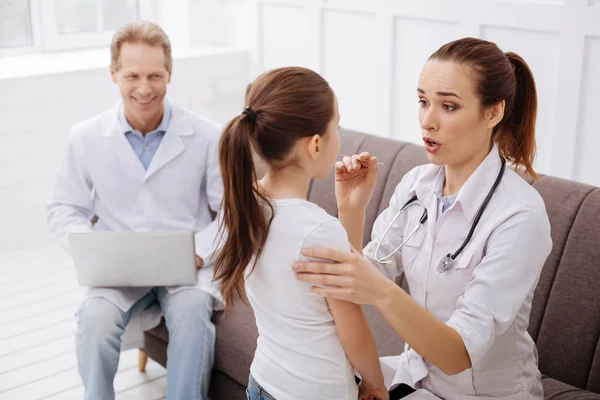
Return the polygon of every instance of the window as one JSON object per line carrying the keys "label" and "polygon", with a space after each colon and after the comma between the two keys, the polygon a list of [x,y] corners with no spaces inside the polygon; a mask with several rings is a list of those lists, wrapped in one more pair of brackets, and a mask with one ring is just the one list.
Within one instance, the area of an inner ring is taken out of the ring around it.
{"label": "window", "polygon": [[55,0],[55,4],[56,30],[58,34],[68,34],[84,32],[113,30],[125,23],[138,17],[138,6],[136,0],[79,0],[75,1],[71,0]]}
{"label": "window", "polygon": [[81,48],[85,47],[104,46],[109,44],[115,29],[129,21],[142,18],[140,6],[144,1],[131,0],[41,0],[42,29],[44,40],[44,48],[52,50]]}
{"label": "window", "polygon": [[0,54],[15,54],[42,51],[60,50],[107,46],[110,42],[115,30],[126,22],[138,19],[145,19],[154,20],[154,9],[157,2],[150,0],[0,0]]}
{"label": "window", "polygon": [[31,27],[30,7],[29,0],[0,0],[0,48],[5,48],[29,46],[33,45],[33,37]]}

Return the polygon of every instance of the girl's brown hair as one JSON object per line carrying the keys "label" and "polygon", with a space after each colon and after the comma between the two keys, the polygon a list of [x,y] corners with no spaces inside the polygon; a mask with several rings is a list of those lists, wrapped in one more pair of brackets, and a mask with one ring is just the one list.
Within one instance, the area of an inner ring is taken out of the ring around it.
{"label": "girl's brown hair", "polygon": [[535,156],[535,126],[537,110],[537,98],[536,87],[533,75],[527,64],[518,54],[511,52],[503,53],[495,43],[475,38],[463,38],[444,45],[431,55],[430,59],[455,62],[471,67],[476,76],[475,81],[476,92],[483,107],[490,107],[505,99],[505,112],[504,117],[498,125],[494,128],[492,138],[496,141],[501,155],[514,164],[515,168],[522,166],[534,178],[538,178],[533,168],[533,163]]}
{"label": "girl's brown hair", "polygon": [[231,305],[236,293],[245,301],[245,282],[247,268],[251,262],[253,269],[265,245],[274,210],[268,199],[256,185],[256,173],[252,155],[254,150],[271,168],[278,169],[286,166],[289,162],[288,157],[292,148],[299,139],[325,133],[328,125],[335,115],[334,94],[328,83],[317,73],[302,67],[292,67],[272,70],[258,77],[248,88],[245,99],[247,108],[243,112],[228,123],[221,137],[219,147],[219,159],[224,189],[220,230],[224,243],[216,259],[215,276],[227,306]]}

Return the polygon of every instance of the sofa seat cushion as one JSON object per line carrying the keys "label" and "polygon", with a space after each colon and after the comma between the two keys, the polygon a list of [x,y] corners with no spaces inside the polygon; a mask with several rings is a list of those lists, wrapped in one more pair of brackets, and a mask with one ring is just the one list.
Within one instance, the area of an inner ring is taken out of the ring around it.
{"label": "sofa seat cushion", "polygon": [[577,388],[546,376],[543,376],[542,380],[545,400],[600,400],[600,395],[589,391]]}

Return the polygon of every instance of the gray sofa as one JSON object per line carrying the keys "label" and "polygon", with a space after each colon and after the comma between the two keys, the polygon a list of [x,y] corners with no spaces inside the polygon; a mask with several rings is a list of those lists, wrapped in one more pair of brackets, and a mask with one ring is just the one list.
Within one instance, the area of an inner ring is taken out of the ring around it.
{"label": "gray sofa", "polygon": [[[542,175],[533,185],[544,199],[552,228],[553,249],[546,262],[534,297],[529,330],[538,347],[540,370],[544,376],[543,381],[546,400],[600,400],[600,189],[575,182]],[[212,400],[231,400],[244,399],[250,366],[256,346],[257,332],[252,311],[238,301],[233,310],[226,314],[217,312],[214,318],[217,333],[215,363],[210,390]],[[348,155],[368,150],[384,163],[380,168],[377,186],[366,216],[365,244],[368,240],[371,227],[377,215],[386,208],[395,187],[409,170],[418,165],[428,163],[423,147],[394,140],[343,130],[341,152]],[[366,306],[365,311],[375,336],[381,356],[398,354],[403,348],[403,342],[375,310]],[[164,366],[166,362],[167,331],[164,324],[146,333],[144,353]],[[313,182],[309,190],[309,199],[336,216],[333,175],[326,180]],[[404,280],[400,278],[397,283],[406,288]]]}

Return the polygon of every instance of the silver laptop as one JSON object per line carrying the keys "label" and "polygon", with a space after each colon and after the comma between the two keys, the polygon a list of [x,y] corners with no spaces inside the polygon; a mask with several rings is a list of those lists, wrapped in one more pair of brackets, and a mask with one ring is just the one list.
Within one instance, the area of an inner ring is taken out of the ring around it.
{"label": "silver laptop", "polygon": [[70,252],[73,259],[77,277],[80,285],[89,287],[166,286],[194,285],[196,281],[195,245],[193,232],[179,231],[157,231],[155,232],[101,232],[73,233],[69,234]]}

